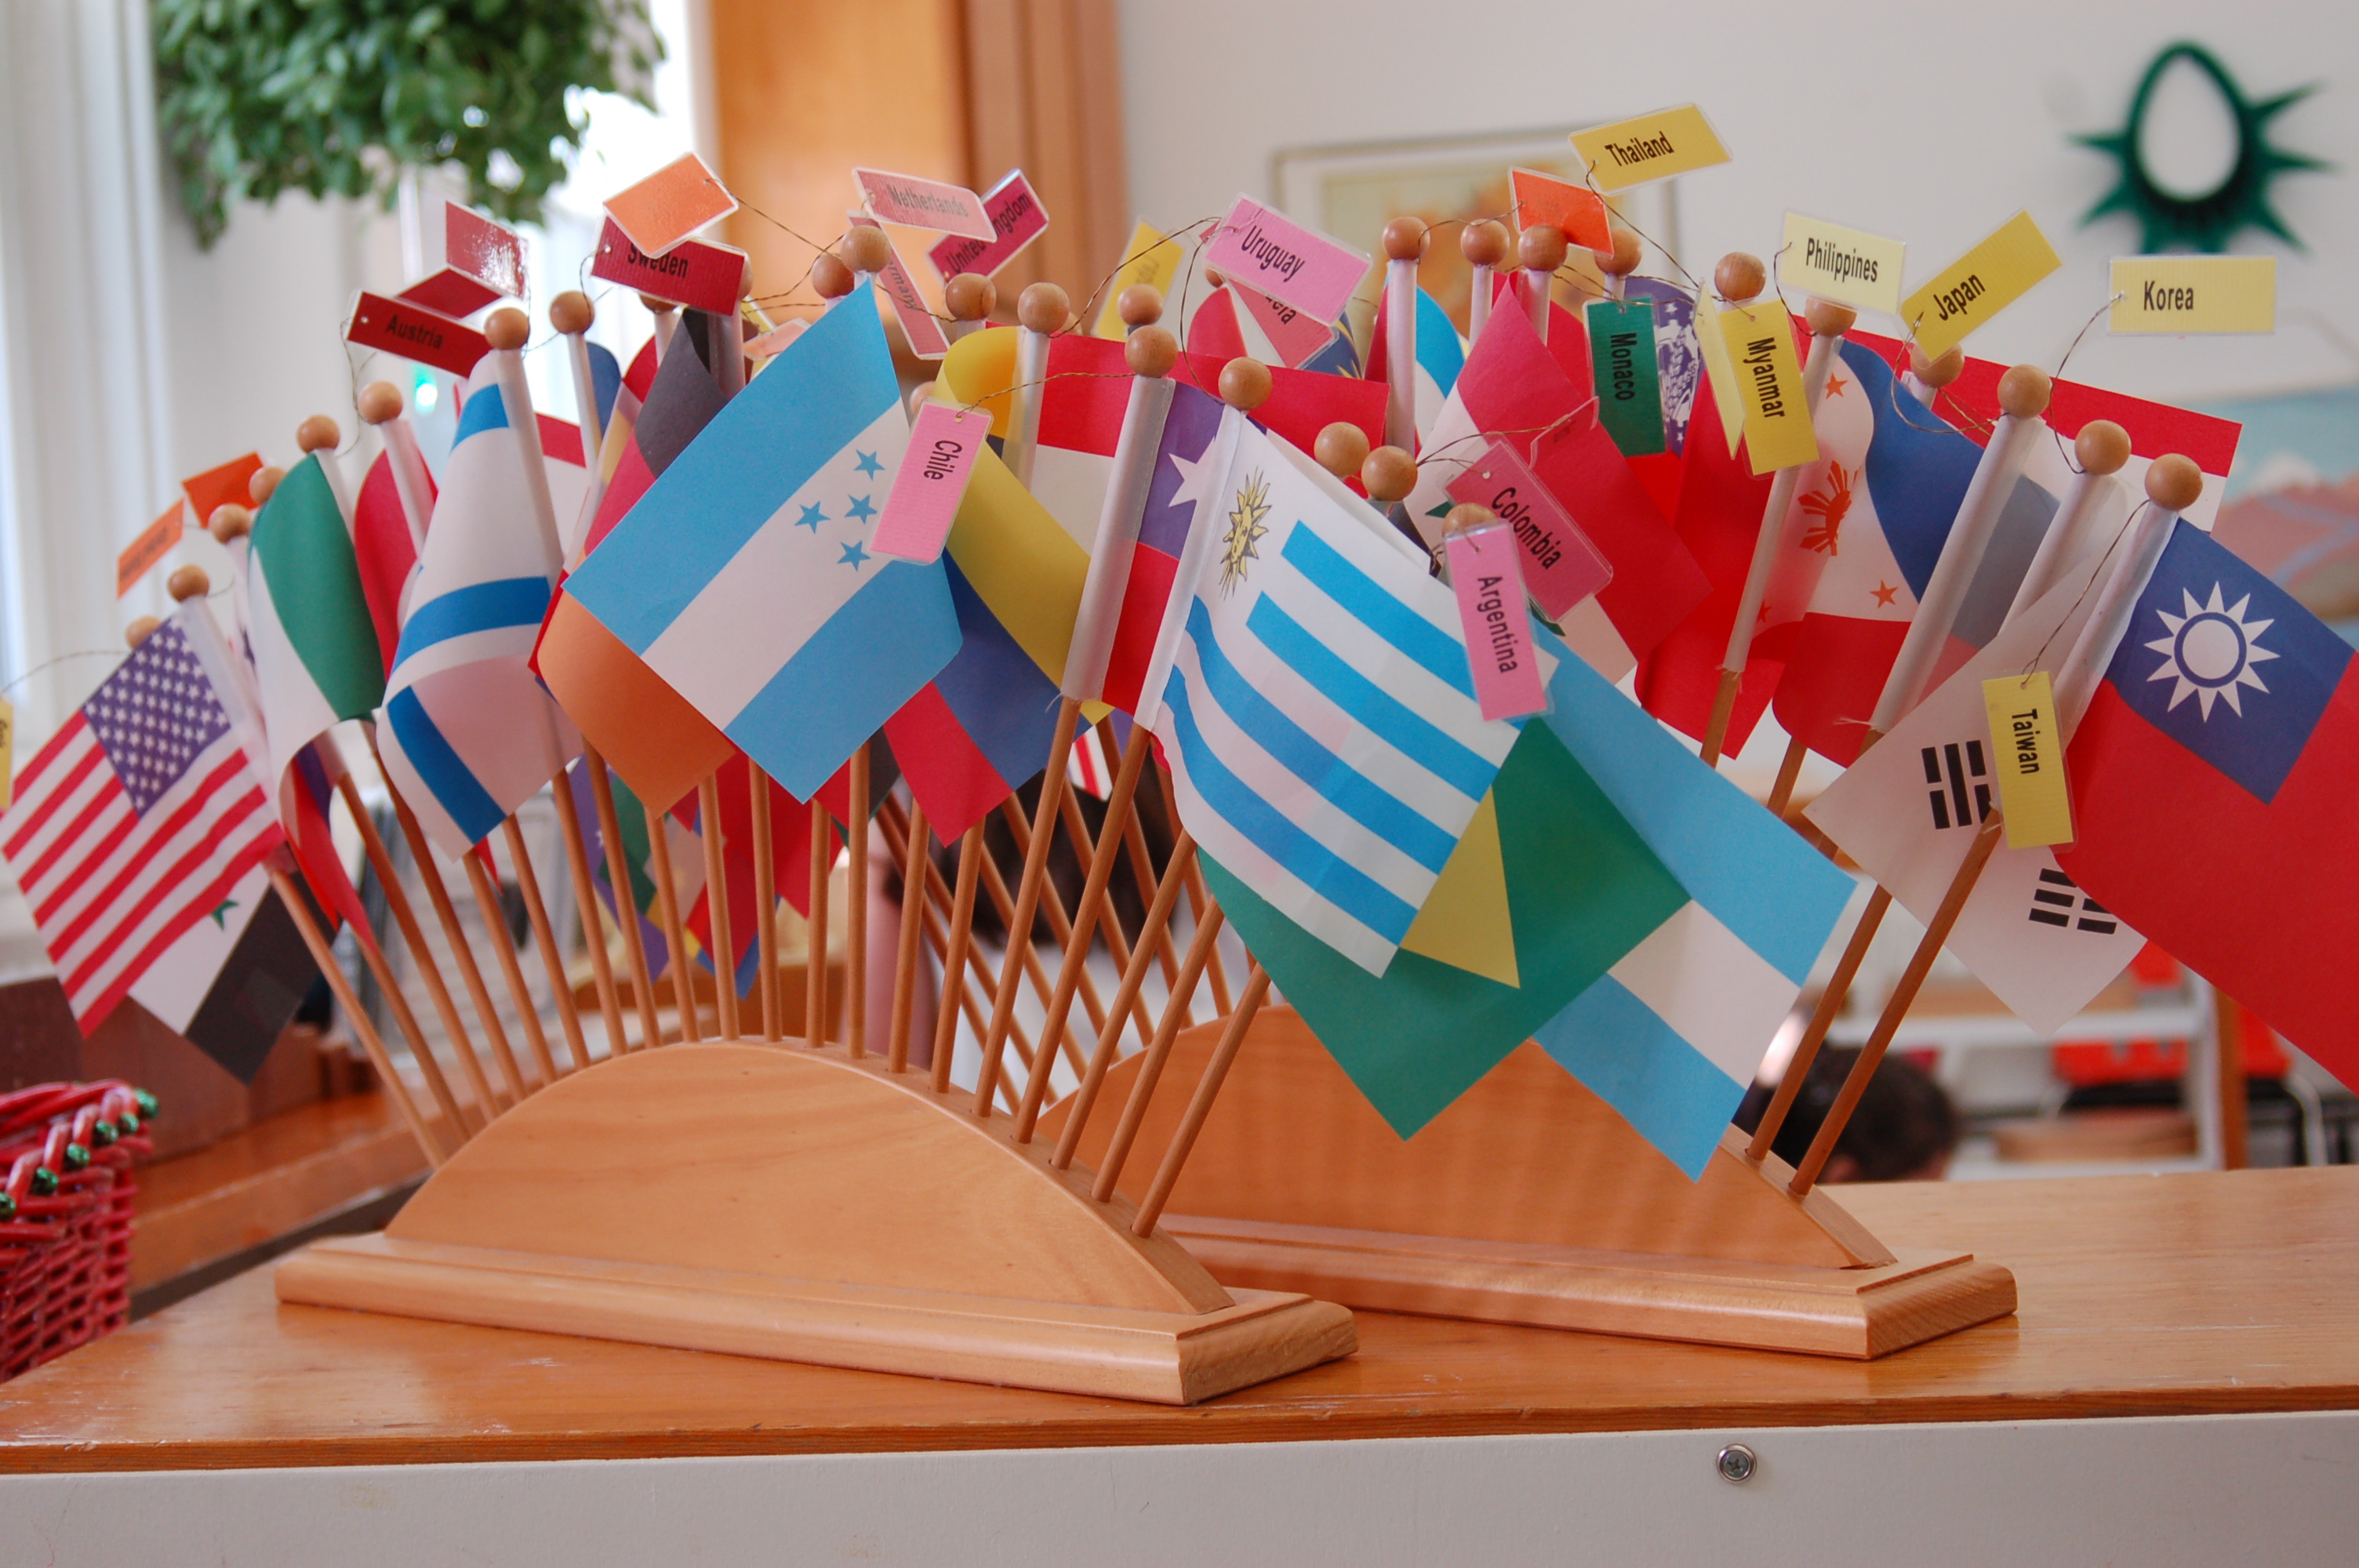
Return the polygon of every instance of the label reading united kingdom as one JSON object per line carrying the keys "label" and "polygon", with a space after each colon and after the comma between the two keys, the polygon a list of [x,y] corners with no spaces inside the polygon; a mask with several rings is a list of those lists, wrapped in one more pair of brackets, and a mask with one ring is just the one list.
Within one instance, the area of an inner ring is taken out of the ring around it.
{"label": "label reading united kingdom", "polygon": [[1938,359],[2061,265],[2060,258],[2027,211],[2016,215],[1930,282],[1903,300],[1898,314],[1927,358]]}
{"label": "label reading united kingdom", "polygon": [[1569,138],[1583,160],[1597,189],[1607,193],[1729,161],[1729,155],[1699,108],[1690,103],[1574,133]]}
{"label": "label reading united kingdom", "polygon": [[1991,732],[2007,845],[2013,849],[2071,843],[2074,835],[2050,676],[2040,670],[2026,676],[2004,676],[1984,680],[1983,687]]}
{"label": "label reading united kingdom", "polygon": [[1779,279],[1784,287],[1853,308],[1896,316],[1899,315],[1905,243],[1788,211],[1777,260]]}
{"label": "label reading united kingdom", "polygon": [[963,272],[992,276],[1047,230],[1049,218],[1020,168],[1012,172],[983,197],[983,203],[995,226],[995,237],[988,241],[956,235],[946,236],[928,250],[928,259],[944,282]]}
{"label": "label reading united kingdom", "polygon": [[2116,334],[2267,334],[2274,331],[2277,260],[2270,256],[2169,255],[2115,258],[2111,265],[2110,332]]}
{"label": "label reading united kingdom", "polygon": [[1802,390],[1801,373],[1790,319],[1781,302],[1774,297],[1722,311],[1718,319],[1724,355],[1743,413],[1742,427],[1752,471],[1756,475],[1815,461],[1821,454]]}
{"label": "label reading united kingdom", "polygon": [[1370,265],[1370,255],[1301,225],[1241,195],[1216,231],[1201,259],[1243,284],[1323,322],[1337,321]]}

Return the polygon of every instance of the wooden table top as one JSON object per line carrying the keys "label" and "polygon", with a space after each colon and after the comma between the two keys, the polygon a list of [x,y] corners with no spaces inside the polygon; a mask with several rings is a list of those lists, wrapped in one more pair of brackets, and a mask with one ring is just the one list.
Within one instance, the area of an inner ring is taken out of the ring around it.
{"label": "wooden table top", "polygon": [[1363,1313],[1358,1356],[1193,1408],[1177,1409],[277,1304],[266,1269],[240,1277],[0,1388],[0,1472],[935,1450],[2291,1411],[2359,1405],[2359,1168],[1849,1188],[1843,1201],[1891,1245],[1964,1247],[2017,1272],[2020,1314],[1871,1364]]}

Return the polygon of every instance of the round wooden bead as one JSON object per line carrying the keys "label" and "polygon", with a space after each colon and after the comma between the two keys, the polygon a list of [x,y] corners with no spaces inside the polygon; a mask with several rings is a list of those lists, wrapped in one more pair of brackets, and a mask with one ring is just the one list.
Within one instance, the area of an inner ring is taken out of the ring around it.
{"label": "round wooden bead", "polygon": [[364,422],[374,426],[384,424],[398,416],[403,411],[405,400],[399,390],[389,382],[379,381],[369,384],[362,389],[357,401],[358,412]]}
{"label": "round wooden bead", "polygon": [[1853,308],[1833,302],[1812,297],[1806,305],[1804,315],[1807,325],[1814,337],[1838,336],[1850,330],[1857,319],[1857,312]]}
{"label": "round wooden bead", "polygon": [[1223,273],[1218,268],[1208,265],[1203,268],[1203,275],[1208,288],[1217,288],[1223,286],[1226,280]]}
{"label": "round wooden bead", "polygon": [[2093,474],[2108,475],[2117,472],[2125,465],[2131,454],[2130,438],[2125,428],[2114,422],[2101,419],[2092,421],[2082,429],[2074,442],[2075,460],[2082,470]]}
{"label": "round wooden bead", "polygon": [[2052,395],[2052,381],[2049,374],[2036,365],[2026,363],[2013,366],[2001,376],[1997,390],[1997,399],[2004,413],[2016,418],[2033,418],[2044,414]]}
{"label": "round wooden bead", "polygon": [[1338,478],[1348,479],[1359,473],[1370,452],[1370,442],[1365,433],[1358,427],[1345,421],[1336,421],[1323,427],[1315,438],[1313,455],[1318,463]]}
{"label": "round wooden bead", "polygon": [[1225,403],[1242,412],[1250,414],[1266,401],[1273,389],[1273,380],[1268,366],[1247,356],[1240,356],[1231,359],[1223,368],[1218,382],[1219,395]]}
{"label": "round wooden bead", "polygon": [[550,324],[559,333],[570,336],[585,332],[594,324],[595,306],[586,294],[578,290],[567,290],[556,296],[549,307]]}
{"label": "round wooden bead", "polygon": [[176,568],[167,579],[167,590],[176,601],[184,601],[205,595],[211,589],[209,576],[200,565],[189,564]]}
{"label": "round wooden bead", "polygon": [[1399,448],[1388,445],[1377,447],[1370,452],[1360,470],[1363,486],[1373,500],[1386,505],[1403,500],[1416,488],[1418,478],[1417,462],[1408,452]]}
{"label": "round wooden bead", "polygon": [[1636,232],[1626,228],[1617,227],[1613,232],[1613,243],[1610,251],[1593,253],[1598,256],[1600,269],[1608,276],[1625,276],[1636,272],[1643,258],[1643,243]]}
{"label": "round wooden bead", "polygon": [[265,466],[250,477],[248,483],[249,497],[253,504],[258,508],[268,502],[284,475],[284,470],[274,466]]}
{"label": "round wooden bead", "polygon": [[1553,274],[1562,265],[1569,249],[1569,243],[1561,230],[1552,225],[1538,224],[1524,230],[1518,241],[1518,265],[1525,270]]}
{"label": "round wooden bead", "polygon": [[1495,221],[1484,219],[1467,223],[1462,231],[1460,238],[1462,253],[1470,265],[1495,268],[1506,259],[1509,245],[1509,235],[1505,226]]}
{"label": "round wooden bead", "polygon": [[1420,220],[1411,215],[1402,215],[1389,221],[1383,231],[1383,246],[1387,259],[1395,261],[1415,261],[1421,257],[1427,241],[1428,226]]}
{"label": "round wooden bead", "polygon": [[1916,378],[1930,389],[1937,390],[1954,383],[1962,372],[1964,358],[1962,348],[1955,345],[1936,359],[1928,360],[1920,348],[1912,344],[1910,351],[1911,370]]}
{"label": "round wooden bead", "polygon": [[856,273],[876,274],[885,271],[890,265],[892,254],[890,240],[881,228],[862,224],[852,228],[839,243],[838,252],[842,260]]}
{"label": "round wooden bead", "polygon": [[250,535],[253,520],[252,513],[246,508],[231,503],[215,508],[206,524],[207,531],[217,542],[226,545],[234,539]]}
{"label": "round wooden bead", "polygon": [[520,351],[529,340],[529,320],[523,311],[507,306],[493,312],[484,323],[484,332],[492,348],[502,351]]}
{"label": "round wooden bead", "polygon": [[962,321],[974,321],[987,319],[997,305],[996,285],[986,276],[971,273],[961,273],[951,278],[944,287],[945,306],[953,319]]}
{"label": "round wooden bead", "polygon": [[2146,473],[2146,488],[2148,498],[2159,508],[2173,513],[2182,513],[2199,498],[2203,487],[2203,473],[2192,460],[2179,454],[2168,454],[2153,461]]}
{"label": "round wooden bead", "polygon": [[1064,330],[1071,314],[1069,297],[1063,288],[1054,283],[1041,282],[1027,287],[1019,297],[1017,308],[1018,321],[1028,330],[1041,334],[1054,333]]}
{"label": "round wooden bead", "polygon": [[1164,312],[1165,303],[1162,291],[1151,285],[1142,283],[1130,286],[1123,290],[1117,300],[1117,311],[1126,329],[1133,331],[1159,322]]}
{"label": "round wooden bead", "polygon": [[[143,615],[136,618],[126,626],[125,635],[127,647],[136,650],[160,624],[159,619],[151,615]],[[70,1148],[68,1152],[70,1158],[71,1152]]]}
{"label": "round wooden bead", "polygon": [[1713,270],[1713,287],[1720,297],[1733,303],[1748,301],[1759,296],[1767,284],[1767,271],[1760,258],[1748,253],[1735,252],[1725,254]]}
{"label": "round wooden bead", "polygon": [[848,296],[856,286],[857,281],[851,267],[840,257],[831,251],[816,256],[810,267],[810,278],[812,288],[823,299],[832,300]]}
{"label": "round wooden bead", "polygon": [[307,453],[321,449],[333,449],[341,441],[341,432],[338,424],[332,417],[323,414],[309,416],[298,426],[296,439],[299,450]]}
{"label": "round wooden bead", "polygon": [[1141,326],[1130,334],[1125,346],[1125,359],[1134,375],[1157,378],[1169,375],[1180,355],[1180,344],[1172,333],[1159,325]]}
{"label": "round wooden bead", "polygon": [[641,303],[650,313],[659,316],[678,309],[677,303],[650,294],[641,293],[637,296]]}
{"label": "round wooden bead", "polygon": [[1467,503],[1453,506],[1446,517],[1445,533],[1456,533],[1469,530],[1495,521],[1495,514],[1488,508],[1476,503]]}

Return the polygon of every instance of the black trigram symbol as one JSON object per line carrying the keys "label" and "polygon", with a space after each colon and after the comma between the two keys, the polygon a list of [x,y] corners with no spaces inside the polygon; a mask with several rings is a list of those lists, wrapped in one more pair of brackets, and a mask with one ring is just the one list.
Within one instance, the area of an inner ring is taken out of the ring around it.
{"label": "black trigram symbol", "polygon": [[2059,869],[2042,869],[2028,915],[2030,921],[2063,928],[2076,928],[2100,935],[2113,935],[2118,928],[2118,924],[2104,908],[2081,892],[2071,879]]}
{"label": "black trigram symbol", "polygon": [[1921,748],[1920,753],[1934,827],[1938,829],[1977,824],[1991,814],[1993,804],[1983,744],[1977,739],[1960,743]]}

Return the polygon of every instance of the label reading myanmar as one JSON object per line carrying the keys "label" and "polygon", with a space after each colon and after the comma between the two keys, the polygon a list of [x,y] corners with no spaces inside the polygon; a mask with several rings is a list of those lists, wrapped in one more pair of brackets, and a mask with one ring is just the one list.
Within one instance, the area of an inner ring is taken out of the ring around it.
{"label": "label reading myanmar", "polygon": [[1299,224],[1241,195],[1216,231],[1201,260],[1246,286],[1325,322],[1337,321],[1370,266],[1370,255]]}
{"label": "label reading myanmar", "polygon": [[870,168],[855,168],[852,176],[868,211],[883,222],[986,242],[994,241],[998,232],[982,199],[967,189],[949,183]]}
{"label": "label reading myanmar", "polygon": [[347,341],[369,349],[385,351],[462,378],[469,376],[490,345],[484,335],[467,327],[417,307],[363,291],[358,295],[346,333]]}
{"label": "label reading myanmar", "polygon": [[1513,719],[1540,711],[1547,703],[1534,651],[1516,541],[1506,524],[1495,523],[1451,534],[1445,541],[1445,554],[1461,617],[1474,690],[1484,719]]}
{"label": "label reading myanmar", "polygon": [[1168,294],[1182,259],[1181,246],[1147,223],[1139,221],[1123,252],[1124,260],[1106,287],[1101,310],[1091,330],[1093,337],[1119,341],[1127,337],[1127,328],[1121,316],[1119,303],[1121,294],[1134,285],[1143,284]]}
{"label": "label reading myanmar", "polygon": [[1788,211],[1778,259],[1779,280],[1788,288],[1856,308],[1899,315],[1905,243]]}
{"label": "label reading myanmar", "polygon": [[[920,359],[938,360],[945,356],[951,343],[940,324],[924,302],[897,248],[893,247],[885,271],[876,276],[877,287],[886,294],[907,336],[912,351]],[[855,226],[882,227],[873,219],[862,213],[851,213],[848,218]]]}
{"label": "label reading myanmar", "polygon": [[2116,334],[2265,334],[2274,332],[2277,264],[2274,256],[2168,255],[2115,258],[2111,265],[2110,332]]}
{"label": "label reading myanmar", "polygon": [[1592,300],[1584,309],[1601,424],[1625,456],[1635,457],[1661,453],[1667,449],[1651,300]]}
{"label": "label reading myanmar", "polygon": [[121,598],[183,539],[186,502],[177,498],[165,512],[146,528],[117,556],[117,598]]}
{"label": "label reading myanmar", "polygon": [[1546,224],[1559,228],[1572,244],[1594,252],[1610,250],[1613,241],[1605,202],[1596,192],[1549,175],[1522,168],[1510,168],[1511,189],[1519,229]]}
{"label": "label reading myanmar", "polygon": [[1756,476],[1815,461],[1821,453],[1803,394],[1801,372],[1789,318],[1781,303],[1774,297],[1722,311],[1718,321],[1734,389],[1742,409],[1743,431],[1752,470]]}
{"label": "label reading myanmar", "polygon": [[1983,682],[2008,848],[2022,849],[2069,843],[2075,838],[2049,674],[2042,671],[2025,676],[2002,676]]}
{"label": "label reading myanmar", "polygon": [[988,409],[962,409],[949,404],[926,403],[919,409],[907,447],[871,542],[876,554],[925,564],[939,558],[993,422]]}
{"label": "label reading myanmar", "polygon": [[1506,441],[1497,441],[1451,481],[1446,492],[1452,502],[1483,505],[1512,530],[1522,552],[1522,578],[1527,592],[1549,621],[1559,622],[1580,602],[1596,593],[1613,579],[1613,568],[1574,522],[1559,499],[1534,475],[1519,454]]}
{"label": "label reading myanmar", "polygon": [[592,276],[652,297],[719,315],[734,315],[747,280],[747,257],[744,251],[723,244],[685,239],[658,257],[643,252],[611,217],[604,222],[592,264]]}
{"label": "label reading myanmar", "polygon": [[2027,212],[2019,212],[1941,274],[1901,302],[1900,318],[1928,358],[1939,358],[2061,265],[2061,260]]}
{"label": "label reading myanmar", "polygon": [[13,704],[5,697],[0,697],[0,810],[5,810],[13,802],[13,745],[14,729]]}
{"label": "label reading myanmar", "polygon": [[928,250],[928,259],[944,283],[961,273],[973,272],[987,276],[995,273],[1048,229],[1049,217],[1021,169],[1014,170],[981,199],[995,226],[995,237],[987,241],[955,235],[947,236]]}
{"label": "label reading myanmar", "polygon": [[1699,108],[1688,103],[1603,126],[1571,133],[1571,142],[1587,165],[1596,187],[1605,193],[1729,161],[1729,155]]}

